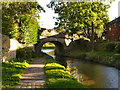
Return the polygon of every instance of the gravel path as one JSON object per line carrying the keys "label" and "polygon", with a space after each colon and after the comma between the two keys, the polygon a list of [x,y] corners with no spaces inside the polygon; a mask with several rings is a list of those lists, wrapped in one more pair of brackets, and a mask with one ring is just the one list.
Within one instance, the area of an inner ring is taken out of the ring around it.
{"label": "gravel path", "polygon": [[21,81],[17,87],[18,88],[43,88],[45,83],[46,83],[46,78],[44,70],[44,67],[46,62],[46,58],[44,57],[39,58],[41,59],[37,59],[33,60],[31,64],[30,63],[27,69],[21,79]]}

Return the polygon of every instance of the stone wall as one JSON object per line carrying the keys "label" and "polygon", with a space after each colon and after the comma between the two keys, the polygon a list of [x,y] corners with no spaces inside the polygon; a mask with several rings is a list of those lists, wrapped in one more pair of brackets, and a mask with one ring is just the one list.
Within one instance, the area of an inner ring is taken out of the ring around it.
{"label": "stone wall", "polygon": [[10,46],[10,40],[8,36],[4,35],[2,35],[2,60],[4,63],[6,59],[7,59]]}
{"label": "stone wall", "polygon": [[91,45],[89,41],[81,39],[77,40],[75,40],[70,43],[69,46],[67,46],[65,51],[67,52],[65,53],[69,52],[81,50],[82,51],[90,51],[91,49]]}
{"label": "stone wall", "polygon": [[[66,50],[66,54],[67,52],[78,51],[88,51],[88,52],[92,50],[92,45],[89,41],[81,39],[73,41],[68,45],[70,46],[67,46],[65,52]],[[94,50],[97,51],[106,51],[106,47],[107,43],[106,41],[102,41],[100,42],[95,42],[94,45]]]}
{"label": "stone wall", "polygon": [[[7,36],[6,35],[2,35],[2,60],[3,62],[8,61],[11,59],[16,58],[16,50],[21,47],[22,48],[27,47],[24,45],[20,44],[17,40],[13,39],[11,39]],[[34,48],[33,45],[31,45],[27,46],[33,49],[34,52]]]}

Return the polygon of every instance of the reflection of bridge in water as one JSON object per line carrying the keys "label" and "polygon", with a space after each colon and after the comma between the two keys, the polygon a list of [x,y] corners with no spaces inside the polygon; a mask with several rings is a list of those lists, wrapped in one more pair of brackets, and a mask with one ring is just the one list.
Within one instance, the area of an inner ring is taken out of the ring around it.
{"label": "reflection of bridge in water", "polygon": [[35,51],[37,55],[40,55],[41,54],[41,50],[44,44],[48,42],[49,42],[53,43],[56,47],[56,52],[61,52],[59,53],[64,54],[65,50],[66,46],[67,48],[66,43],[66,39],[64,34],[56,34],[58,35],[49,36],[45,38],[40,39],[38,43],[36,44],[35,45]]}

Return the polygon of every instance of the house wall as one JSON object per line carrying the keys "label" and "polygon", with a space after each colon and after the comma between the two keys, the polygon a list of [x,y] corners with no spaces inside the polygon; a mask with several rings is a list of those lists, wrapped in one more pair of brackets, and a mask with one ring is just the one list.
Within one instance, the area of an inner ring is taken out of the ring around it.
{"label": "house wall", "polygon": [[109,26],[111,26],[111,31],[108,26],[106,27],[107,31],[107,40],[114,41],[120,41],[120,29],[119,22],[116,22],[116,29],[114,26],[115,23],[113,23]]}

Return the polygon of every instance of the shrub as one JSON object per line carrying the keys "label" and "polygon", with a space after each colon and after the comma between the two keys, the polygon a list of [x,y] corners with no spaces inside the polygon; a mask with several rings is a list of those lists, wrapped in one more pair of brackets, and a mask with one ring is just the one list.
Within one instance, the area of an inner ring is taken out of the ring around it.
{"label": "shrub", "polygon": [[21,48],[17,50],[16,55],[17,58],[25,59],[32,58],[32,54],[33,52],[31,48],[25,47],[26,48]]}
{"label": "shrub", "polygon": [[51,70],[47,70],[46,72],[47,78],[75,78],[69,73],[71,72],[60,69],[53,69]]}
{"label": "shrub", "polygon": [[113,52],[115,50],[115,46],[116,44],[111,42],[107,44],[106,47],[106,51],[111,52]]}
{"label": "shrub", "polygon": [[116,48],[115,46],[115,51],[118,53],[120,53],[120,43],[117,43]]}
{"label": "shrub", "polygon": [[46,64],[45,69],[45,70],[56,69],[63,69],[64,71],[65,67],[57,63],[48,63],[50,64]]}

